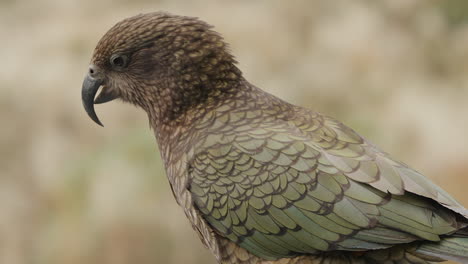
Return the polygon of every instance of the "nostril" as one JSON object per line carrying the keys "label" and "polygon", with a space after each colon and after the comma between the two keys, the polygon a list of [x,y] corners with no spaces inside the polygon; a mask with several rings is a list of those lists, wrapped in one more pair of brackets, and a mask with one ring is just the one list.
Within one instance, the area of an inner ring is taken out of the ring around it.
{"label": "nostril", "polygon": [[98,71],[97,70],[95,65],[91,65],[90,64],[89,69],[88,71],[90,76],[95,77],[94,75],[96,75]]}

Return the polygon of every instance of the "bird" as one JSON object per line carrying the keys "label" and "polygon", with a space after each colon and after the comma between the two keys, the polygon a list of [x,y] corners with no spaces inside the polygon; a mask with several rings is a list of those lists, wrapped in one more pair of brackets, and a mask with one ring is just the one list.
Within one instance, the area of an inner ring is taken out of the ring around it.
{"label": "bird", "polygon": [[158,11],[136,15],[122,20],[109,29],[98,42],[93,54],[82,85],[82,103],[89,117],[96,123],[103,126],[95,111],[95,104],[102,104],[117,99],[142,109],[147,113],[150,128],[154,133],[173,194],[201,241],[215,257],[219,264],[291,264],[334,263],[338,264],[413,263],[428,263],[452,260],[468,264],[468,211],[445,191],[420,173],[394,158],[344,124],[329,116],[285,101],[260,89],[246,80],[223,37],[208,24],[198,18],[178,15]]}

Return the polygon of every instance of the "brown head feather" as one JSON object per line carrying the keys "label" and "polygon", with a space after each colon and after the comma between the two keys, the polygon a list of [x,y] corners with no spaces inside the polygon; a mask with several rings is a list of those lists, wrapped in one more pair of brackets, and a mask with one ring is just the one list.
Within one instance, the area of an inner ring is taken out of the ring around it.
{"label": "brown head feather", "polygon": [[[104,88],[118,94],[123,100],[140,106],[146,110],[155,123],[166,123],[176,120],[189,109],[204,102],[210,98],[216,98],[234,92],[239,82],[242,78],[241,73],[235,65],[236,61],[229,52],[227,45],[219,34],[213,31],[211,26],[195,18],[182,16],[177,16],[159,12],[142,14],[124,20],[118,23],[107,32],[99,42],[95,50],[91,63],[104,72],[106,79]],[[128,64],[124,69],[116,70],[111,68],[110,61],[115,54],[123,55],[128,58]]]}

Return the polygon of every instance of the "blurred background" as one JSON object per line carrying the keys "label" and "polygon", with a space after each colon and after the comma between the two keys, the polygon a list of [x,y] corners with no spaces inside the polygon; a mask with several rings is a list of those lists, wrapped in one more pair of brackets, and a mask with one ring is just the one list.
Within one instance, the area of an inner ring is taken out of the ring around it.
{"label": "blurred background", "polygon": [[335,117],[347,124],[391,154],[431,178],[468,207],[468,2],[464,0],[354,0],[283,1],[279,0],[243,1],[202,0],[198,1],[130,0],[79,1],[65,0],[0,0],[0,263],[16,264],[103,263],[121,264],[180,263],[215,263],[210,253],[204,249],[171,194],[153,136],[144,112],[129,105],[114,103],[97,106],[97,111],[106,128],[102,128],[91,122],[82,108],[80,94],[82,79],[97,41],[115,22],[134,14],[159,10],[203,18],[225,36],[247,79],[258,86],[293,103],[309,107]]}

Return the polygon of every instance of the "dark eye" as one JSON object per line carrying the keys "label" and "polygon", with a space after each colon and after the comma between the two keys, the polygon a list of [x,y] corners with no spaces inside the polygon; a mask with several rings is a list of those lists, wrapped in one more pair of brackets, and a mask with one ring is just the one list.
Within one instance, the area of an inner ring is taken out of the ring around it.
{"label": "dark eye", "polygon": [[115,69],[120,70],[126,68],[128,64],[128,56],[120,54],[115,54],[111,56],[110,61],[111,66]]}

